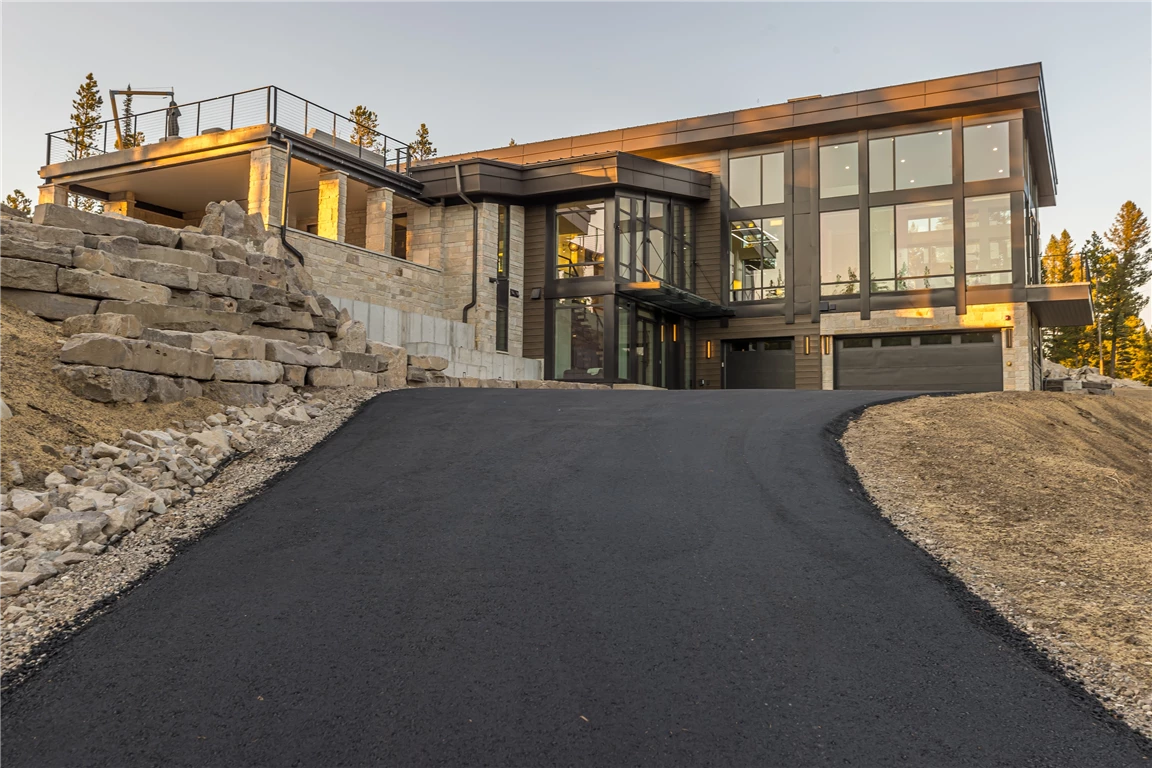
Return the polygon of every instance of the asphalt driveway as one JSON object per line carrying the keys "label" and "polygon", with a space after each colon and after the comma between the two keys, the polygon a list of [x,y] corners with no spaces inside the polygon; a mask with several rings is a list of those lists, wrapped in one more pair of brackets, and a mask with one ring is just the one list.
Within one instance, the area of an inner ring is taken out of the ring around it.
{"label": "asphalt driveway", "polygon": [[840,413],[891,394],[774,391],[650,392],[419,390],[382,395],[281,481],[79,633],[7,699],[2,712],[3,766],[486,766],[1149,765],[1136,741],[992,626],[986,614],[853,492],[824,426]]}

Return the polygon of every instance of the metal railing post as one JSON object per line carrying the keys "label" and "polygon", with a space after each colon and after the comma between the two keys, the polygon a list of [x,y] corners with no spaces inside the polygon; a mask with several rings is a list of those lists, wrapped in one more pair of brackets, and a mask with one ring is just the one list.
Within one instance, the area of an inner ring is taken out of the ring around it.
{"label": "metal railing post", "polygon": [[271,88],[270,86],[266,92],[266,118],[265,123],[270,125],[271,119]]}
{"label": "metal railing post", "polygon": [[104,125],[103,138],[103,146],[102,150],[105,154],[107,151],[107,121]]}
{"label": "metal railing post", "polygon": [[307,135],[308,127],[308,111],[309,103],[305,100],[304,109],[304,127],[303,131],[304,135]]}
{"label": "metal railing post", "polygon": [[278,124],[278,91],[275,87],[271,87],[273,103],[272,112],[272,124]]}
{"label": "metal railing post", "polygon": [[230,116],[229,130],[235,129],[234,128],[235,98],[235,94],[231,95]]}
{"label": "metal railing post", "polygon": [[333,148],[337,147],[336,146],[337,119],[337,115],[333,112],[332,127],[332,138],[331,143]]}
{"label": "metal railing post", "polygon": [[52,151],[52,140],[53,136],[50,132],[47,136],[47,141],[46,160],[45,165],[51,165]]}
{"label": "metal railing post", "polygon": [[199,101],[197,104],[197,113],[196,122],[195,135],[200,135],[201,109],[201,104]]}

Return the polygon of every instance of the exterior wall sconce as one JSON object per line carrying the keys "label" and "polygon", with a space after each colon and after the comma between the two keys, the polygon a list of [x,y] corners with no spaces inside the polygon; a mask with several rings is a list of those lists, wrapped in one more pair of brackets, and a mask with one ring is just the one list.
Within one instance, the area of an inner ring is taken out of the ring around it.
{"label": "exterior wall sconce", "polygon": [[535,287],[531,289],[530,300],[538,300],[542,298],[542,287]]}
{"label": "exterior wall sconce", "polygon": [[833,336],[821,336],[821,352],[825,355],[831,355],[833,350]]}
{"label": "exterior wall sconce", "polygon": [[804,338],[804,354],[809,356],[811,344],[810,343],[811,337],[806,335]]}
{"label": "exterior wall sconce", "polygon": [[1005,328],[1004,331],[1005,348],[1013,348],[1013,328]]}
{"label": "exterior wall sconce", "polygon": [[705,355],[706,359],[711,359],[713,355],[713,342],[707,339],[705,347]]}

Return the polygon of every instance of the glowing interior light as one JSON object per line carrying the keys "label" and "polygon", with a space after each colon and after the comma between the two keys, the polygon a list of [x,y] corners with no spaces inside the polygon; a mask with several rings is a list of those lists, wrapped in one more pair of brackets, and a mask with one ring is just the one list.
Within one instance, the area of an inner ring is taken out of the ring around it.
{"label": "glowing interior light", "polygon": [[998,151],[998,147],[993,147],[992,150],[994,151]]}

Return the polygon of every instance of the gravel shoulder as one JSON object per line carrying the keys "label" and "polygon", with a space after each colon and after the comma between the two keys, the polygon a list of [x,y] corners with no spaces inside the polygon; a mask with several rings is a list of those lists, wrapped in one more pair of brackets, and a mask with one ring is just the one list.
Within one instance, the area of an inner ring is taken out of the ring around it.
{"label": "gravel shoulder", "polygon": [[866,491],[889,520],[1002,613],[1108,707],[1146,735],[1152,735],[1152,399],[1137,397],[1096,397],[1043,393],[991,393],[942,398],[924,397],[869,408],[843,433],[842,444]]}
{"label": "gravel shoulder", "polygon": [[99,615],[112,601],[173,558],[181,549],[196,541],[260,492],[344,424],[368,400],[380,393],[369,390],[325,390],[321,396],[329,407],[307,423],[256,438],[252,450],[228,465],[208,484],[194,490],[192,498],[175,505],[126,536],[99,556],[75,565],[57,577],[28,588],[17,597],[4,599],[4,619],[1,632],[3,689],[6,693],[53,652],[54,648]]}

